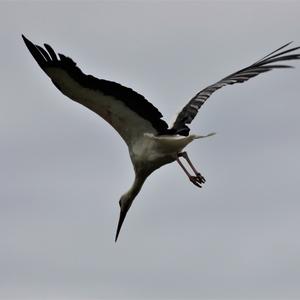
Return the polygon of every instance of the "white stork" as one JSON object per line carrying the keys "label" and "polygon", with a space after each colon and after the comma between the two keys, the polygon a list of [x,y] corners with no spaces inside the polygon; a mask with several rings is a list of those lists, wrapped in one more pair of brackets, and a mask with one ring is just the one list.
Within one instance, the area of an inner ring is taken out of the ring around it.
{"label": "white stork", "polygon": [[[296,47],[279,51],[291,44],[289,43],[277,49],[253,64],[230,75],[200,91],[185,105],[178,115],[173,125],[169,128],[158,109],[149,102],[141,95],[129,88],[114,82],[96,78],[83,73],[72,59],[61,54],[56,55],[54,51],[48,44],[44,44],[44,48],[34,44],[22,35],[24,41],[28,49],[42,70],[49,76],[53,83],[64,95],[94,111],[111,125],[120,135],[128,146],[130,156],[135,172],[135,178],[133,184],[127,192],[121,196],[119,203],[120,207],[120,214],[115,238],[116,242],[127,213],[137,195],[141,189],[147,177],[155,170],[166,164],[177,161],[193,184],[199,187],[205,182],[204,178],[194,167],[183,149],[195,139],[206,137],[188,133],[191,129],[186,125],[191,123],[200,108],[215,91],[227,85],[243,82],[262,73],[275,69],[292,67],[279,62],[300,59],[300,54],[291,53],[300,48]],[[180,161],[180,157],[184,158],[191,168],[193,175],[188,171]]]}

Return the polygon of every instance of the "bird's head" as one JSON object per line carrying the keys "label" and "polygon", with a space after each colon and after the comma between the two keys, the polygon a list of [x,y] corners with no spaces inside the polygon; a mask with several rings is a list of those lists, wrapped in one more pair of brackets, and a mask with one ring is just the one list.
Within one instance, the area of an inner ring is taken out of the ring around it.
{"label": "bird's head", "polygon": [[116,241],[117,241],[119,233],[128,211],[130,208],[135,198],[139,192],[148,174],[146,173],[144,174],[140,174],[136,175],[134,182],[132,186],[129,190],[128,192],[121,196],[119,203],[120,207],[120,214],[116,233],[115,240]]}

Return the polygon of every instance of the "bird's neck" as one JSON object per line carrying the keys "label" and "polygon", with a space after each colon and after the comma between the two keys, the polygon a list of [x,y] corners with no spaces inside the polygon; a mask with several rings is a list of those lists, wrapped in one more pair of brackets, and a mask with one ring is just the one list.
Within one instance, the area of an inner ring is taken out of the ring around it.
{"label": "bird's neck", "polygon": [[117,241],[117,239],[123,223],[126,217],[127,213],[131,206],[136,196],[139,192],[140,191],[147,176],[143,176],[143,174],[136,174],[134,182],[132,186],[127,193],[122,196],[119,203],[120,203],[120,215],[116,233],[115,241]]}
{"label": "bird's neck", "polygon": [[141,189],[147,177],[142,174],[136,174],[135,177],[134,181],[131,187],[127,193],[129,199],[130,197],[131,201],[132,202],[137,195]]}

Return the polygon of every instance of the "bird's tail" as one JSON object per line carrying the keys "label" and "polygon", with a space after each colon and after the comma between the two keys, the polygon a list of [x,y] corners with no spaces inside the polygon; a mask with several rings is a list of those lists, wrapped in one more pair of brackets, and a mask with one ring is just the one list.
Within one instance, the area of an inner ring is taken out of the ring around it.
{"label": "bird's tail", "polygon": [[192,135],[194,139],[198,139],[203,138],[214,136],[216,133],[217,132],[214,132],[210,133],[206,135]]}

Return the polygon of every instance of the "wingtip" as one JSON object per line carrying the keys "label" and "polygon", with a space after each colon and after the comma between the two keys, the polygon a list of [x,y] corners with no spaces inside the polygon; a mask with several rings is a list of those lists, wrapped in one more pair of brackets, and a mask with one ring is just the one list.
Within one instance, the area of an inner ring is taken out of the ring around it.
{"label": "wingtip", "polygon": [[295,41],[291,41],[287,43],[280,47],[281,48],[277,50],[280,50],[287,47],[293,43]]}
{"label": "wingtip", "polygon": [[294,41],[289,41],[291,42],[286,43],[284,47],[291,45]]}
{"label": "wingtip", "polygon": [[21,34],[22,38],[25,42],[28,41],[29,41],[24,34]]}
{"label": "wingtip", "polygon": [[44,70],[45,67],[47,63],[47,61],[43,54],[44,51],[40,49],[41,47],[37,45],[34,44],[23,35],[25,34],[22,34],[22,37],[24,41],[25,45],[29,51],[40,67]]}
{"label": "wingtip", "polygon": [[24,42],[27,46],[32,44],[33,46],[33,44],[30,40],[26,38],[24,34],[21,35]]}

